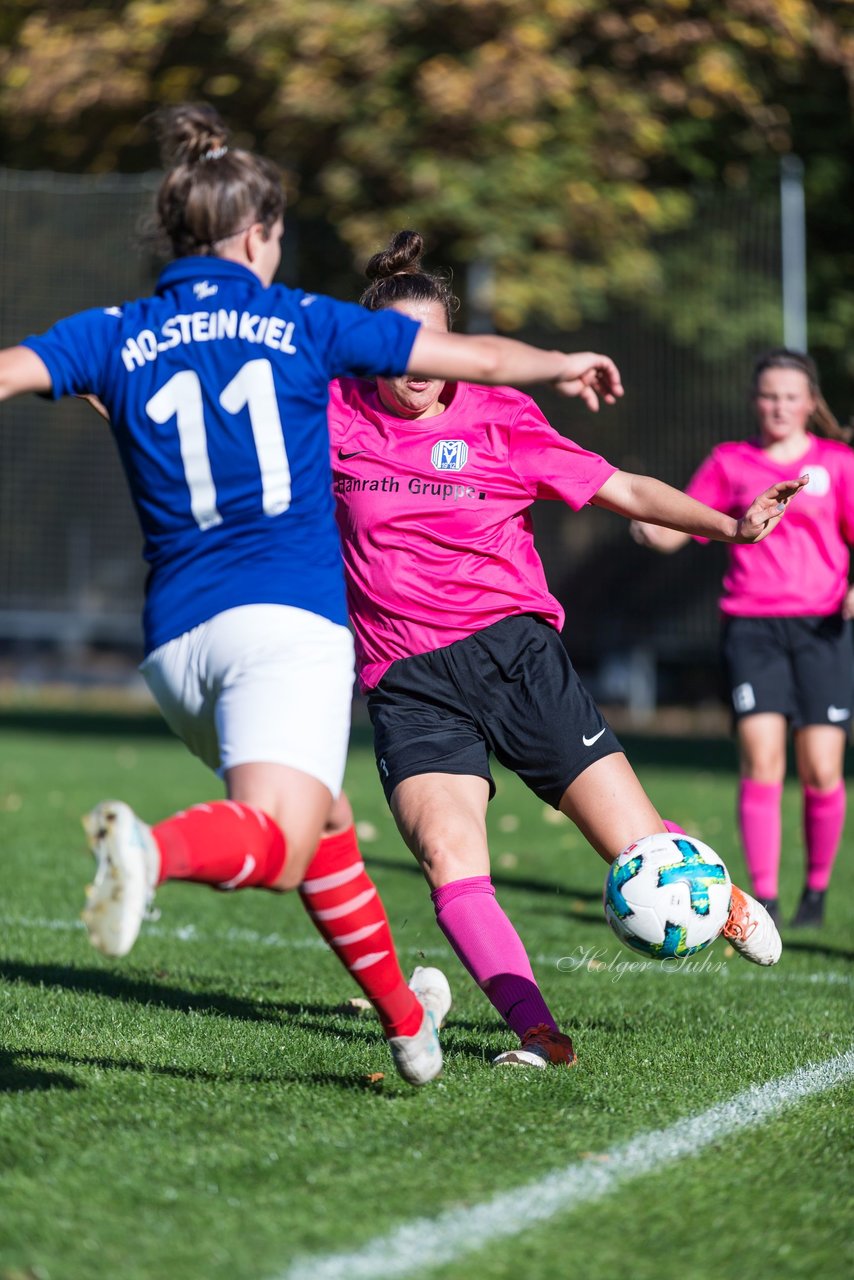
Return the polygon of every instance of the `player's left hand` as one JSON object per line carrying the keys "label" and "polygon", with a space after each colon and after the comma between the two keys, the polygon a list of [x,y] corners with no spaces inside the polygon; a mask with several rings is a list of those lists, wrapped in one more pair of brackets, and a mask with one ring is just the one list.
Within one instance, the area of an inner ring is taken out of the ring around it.
{"label": "player's left hand", "polygon": [[788,503],[808,482],[810,475],[804,474],[796,480],[780,482],[773,485],[756,499],[737,523],[737,531],[733,543],[755,543],[765,538],[776,526],[783,517]]}
{"label": "player's left hand", "polygon": [[76,397],[89,403],[92,408],[104,419],[108,422],[110,421],[108,411],[99,398],[92,394],[83,394]]}
{"label": "player's left hand", "polygon": [[841,611],[844,619],[849,620],[854,619],[854,583],[849,588],[843,600]]}
{"label": "player's left hand", "polygon": [[564,368],[554,383],[559,393],[568,397],[580,397],[591,411],[598,412],[600,399],[607,404],[613,404],[624,394],[619,371],[613,361],[607,356],[590,352],[566,354]]}

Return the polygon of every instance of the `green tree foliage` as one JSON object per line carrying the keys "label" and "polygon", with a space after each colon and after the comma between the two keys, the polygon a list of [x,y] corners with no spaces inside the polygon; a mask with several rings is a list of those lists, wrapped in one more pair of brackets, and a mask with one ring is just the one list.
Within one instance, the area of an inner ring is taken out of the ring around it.
{"label": "green tree foliage", "polygon": [[[219,107],[244,141],[280,160],[301,222],[323,221],[328,245],[337,239],[350,263],[364,259],[395,228],[413,224],[441,245],[442,257],[458,264],[484,259],[493,267],[493,319],[506,330],[536,318],[568,328],[605,314],[614,301],[642,302],[667,320],[669,295],[691,263],[682,237],[676,259],[661,253],[662,236],[689,233],[696,262],[705,260],[704,226],[695,191],[706,183],[774,189],[779,156],[793,148],[806,160],[815,339],[844,365],[854,314],[854,258],[847,221],[852,203],[850,90],[854,73],[852,0],[456,0],[145,0],[56,0],[54,4],[7,0],[0,18],[0,161],[15,166],[86,170],[147,168],[157,159],[141,117],[156,104],[203,98]],[[737,307],[736,264],[720,295]]]}

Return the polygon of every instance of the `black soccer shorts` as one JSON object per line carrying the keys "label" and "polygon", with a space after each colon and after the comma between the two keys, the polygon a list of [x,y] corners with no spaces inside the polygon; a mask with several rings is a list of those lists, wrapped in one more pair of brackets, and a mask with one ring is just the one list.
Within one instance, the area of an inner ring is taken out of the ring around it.
{"label": "black soccer shorts", "polygon": [[724,621],[722,633],[722,656],[735,719],[764,712],[784,714],[793,728],[815,725],[834,724],[847,731],[854,703],[854,651],[852,647],[851,624],[837,614],[817,617],[729,617]]}
{"label": "black soccer shorts", "polygon": [[396,661],[366,699],[374,730],[377,766],[387,800],[403,779],[431,772],[483,777],[489,784],[491,798],[496,790],[489,766],[490,753],[547,803],[557,809],[566,787],[592,763],[623,748],[575,672],[557,631],[539,617],[523,615],[510,617],[441,649]]}

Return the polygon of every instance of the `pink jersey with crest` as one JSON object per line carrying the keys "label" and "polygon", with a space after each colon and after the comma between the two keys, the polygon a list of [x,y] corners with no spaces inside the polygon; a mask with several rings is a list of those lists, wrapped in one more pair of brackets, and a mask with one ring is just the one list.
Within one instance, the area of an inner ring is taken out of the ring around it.
{"label": "pink jersey with crest", "polygon": [[543,567],[534,546],[530,508],[536,498],[560,499],[576,510],[584,506],[616,468],[553,430],[531,398],[511,388],[449,383],[449,398],[443,413],[413,422],[383,411],[374,383],[346,378],[330,385],[329,420],[337,516],[342,536],[350,617],[355,634],[359,676],[363,689],[374,687],[394,660],[441,648],[513,614],[536,613],[560,630],[565,612],[547,587]]}
{"label": "pink jersey with crest", "polygon": [[690,480],[685,491],[698,500],[734,516],[741,516],[755,497],[774,483],[810,473],[809,484],[791,500],[783,519],[766,539],[756,545],[731,545],[720,606],[725,614],[737,616],[826,616],[839,610],[848,586],[849,546],[854,544],[854,452],[847,444],[810,435],[808,451],[794,462],[781,463],[770,456],[757,440],[727,442],[716,447]]}

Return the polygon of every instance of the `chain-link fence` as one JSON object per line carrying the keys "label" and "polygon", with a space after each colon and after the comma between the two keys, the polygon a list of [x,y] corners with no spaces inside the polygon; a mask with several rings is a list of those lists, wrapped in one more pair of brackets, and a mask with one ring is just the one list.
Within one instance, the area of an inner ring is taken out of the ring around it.
{"label": "chain-link fence", "polygon": [[[106,424],[85,404],[67,401],[59,409],[33,396],[3,405],[0,438],[0,639],[53,641],[61,647],[97,642],[139,646],[143,567],[140,554],[141,540],[121,468]],[[0,171],[0,342],[4,347],[43,329],[59,317],[88,307],[110,305],[149,290],[155,275],[151,262],[132,245],[133,230],[150,202],[154,181],[149,177],[99,179]]]}
{"label": "chain-link fence", "polygon": [[[661,296],[573,334],[526,334],[542,345],[600,349],[616,357],[628,391],[623,404],[593,417],[577,405],[538,391],[537,398],[558,429],[627,470],[648,472],[681,486],[714,442],[746,434],[750,422],[745,390],[753,355],[780,337],[779,221],[775,192],[708,193],[698,230],[670,242]],[[64,648],[108,644],[138,658],[143,578],[140,535],[108,427],[85,405],[67,402],[59,409],[31,396],[3,406],[0,436],[0,645],[40,642]],[[713,684],[717,634],[716,598],[723,564],[721,547],[687,548],[672,558],[659,557],[632,544],[625,521],[594,508],[575,514],[551,502],[535,511],[539,544],[552,588],[567,606],[567,647],[601,696],[647,705],[659,689],[689,698]],[[150,291],[158,265],[138,247],[138,223],[151,204],[156,175],[100,178],[0,171],[0,345],[10,345],[63,315],[91,306],[110,305]],[[296,230],[289,225],[287,281],[323,289],[322,270],[300,268]],[[685,683],[685,671],[701,670],[697,691]]]}

